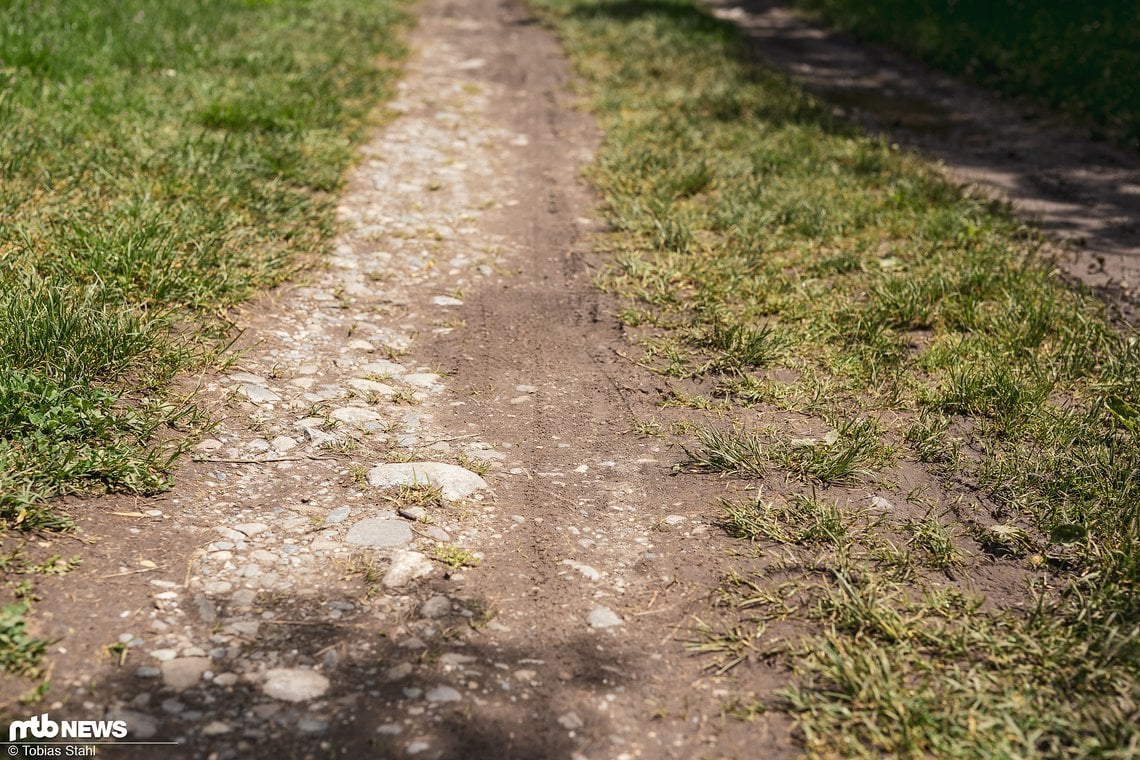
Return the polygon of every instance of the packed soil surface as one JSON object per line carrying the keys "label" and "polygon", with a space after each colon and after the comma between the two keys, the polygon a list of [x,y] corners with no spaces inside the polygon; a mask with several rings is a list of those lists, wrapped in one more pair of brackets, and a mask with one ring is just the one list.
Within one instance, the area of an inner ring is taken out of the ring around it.
{"label": "packed soil surface", "polygon": [[[107,756],[225,758],[263,757],[600,758],[782,757],[796,752],[789,719],[774,710],[745,723],[724,716],[738,686],[686,649],[715,610],[714,590],[730,565],[752,562],[721,530],[717,497],[741,495],[741,482],[677,471],[685,453],[665,436],[642,436],[644,420],[684,423],[692,411],[659,409],[668,382],[634,362],[614,304],[592,286],[597,203],[580,177],[601,136],[572,93],[569,71],[554,40],[517,2],[425,0],[400,94],[351,174],[338,210],[346,227],[327,262],[233,315],[242,332],[227,365],[186,381],[217,423],[177,471],[173,490],[157,497],[74,500],[66,506],[82,529],[74,536],[35,539],[27,551],[84,558],[71,574],[39,582],[33,632],[51,639],[52,688],[34,708],[13,701],[28,684],[7,680],[2,690],[8,718],[48,712],[55,719],[124,719],[138,744],[100,748]],[[1061,182],[1034,195],[1035,177],[1047,177],[1044,147],[997,148],[982,138],[961,141],[961,166],[930,148],[964,177],[995,183],[1054,232],[1070,212],[1089,253],[1103,253],[1103,273],[1072,269],[1094,285],[1126,290],[1137,283],[1134,176],[1126,164],[1071,155],[1053,167]],[[913,85],[930,94],[951,85],[929,74],[890,74],[886,54],[816,30],[778,9],[723,5],[721,11],[765,38],[764,53],[822,87],[898,92],[902,103]],[[939,107],[947,127],[910,129],[916,148],[968,134],[1014,139],[1013,131],[966,121],[967,100]],[[980,563],[969,582],[1005,606],[1023,578],[995,563]],[[767,695],[790,680],[782,664],[758,655],[749,666],[749,695]],[[1062,211],[1057,188],[1088,175],[1065,196],[1085,212]],[[900,492],[927,475],[898,476]]]}
{"label": "packed soil surface", "polygon": [[1057,259],[1062,271],[1100,292],[1132,324],[1140,314],[1140,156],[1096,139],[1032,106],[1004,99],[928,68],[896,52],[811,23],[784,4],[770,0],[708,0],[717,16],[740,25],[750,41],[749,49],[761,62],[784,72],[831,105],[838,118],[854,118],[871,131],[886,134],[893,143],[939,160],[954,179],[979,187],[983,193],[1011,203],[1017,213],[1047,234],[1070,243]]}

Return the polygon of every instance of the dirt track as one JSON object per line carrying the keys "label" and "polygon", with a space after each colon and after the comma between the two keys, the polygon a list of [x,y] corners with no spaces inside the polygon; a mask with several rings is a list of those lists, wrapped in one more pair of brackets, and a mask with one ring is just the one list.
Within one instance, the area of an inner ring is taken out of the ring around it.
{"label": "dirt track", "polygon": [[[177,748],[143,747],[115,754],[138,757],[326,757],[601,758],[780,757],[794,753],[788,722],[777,712],[744,724],[721,716],[733,684],[708,672],[683,648],[700,618],[716,614],[708,600],[733,548],[717,528],[716,497],[734,486],[715,477],[671,477],[680,451],[634,432],[634,422],[658,418],[662,381],[621,356],[629,350],[607,299],[591,287],[590,234],[601,229],[580,172],[598,144],[597,128],[570,98],[567,68],[551,36],[514,2],[427,0],[393,121],[368,144],[340,205],[347,227],[327,267],[254,303],[237,320],[245,331],[234,365],[201,380],[219,426],[180,471],[173,492],[153,499],[73,503],[89,547],[62,539],[44,550],[85,554],[85,564],[65,578],[46,582],[36,619],[56,645],[53,688],[45,706],[55,718],[125,718],[140,738],[178,740]],[[860,68],[854,44],[818,33],[767,5],[755,16],[723,7],[764,39],[766,53],[818,87],[888,87],[909,104],[902,80]],[[1118,195],[1077,214],[1089,251],[1104,251],[1106,271],[1087,280],[1097,286],[1136,287],[1137,237],[1121,216],[1135,211],[1127,166],[1092,171],[1084,152],[1060,162],[1066,178],[1086,174]],[[407,459],[485,469],[485,487],[428,507],[420,520],[391,492],[368,484],[373,466]],[[1006,150],[986,139],[971,153],[936,153],[964,177],[1007,179],[1011,196],[1045,176],[987,157]],[[760,661],[750,673],[750,687],[764,693],[787,682],[786,672]],[[1038,212],[1047,229],[1061,230],[1065,217],[1052,189]],[[456,546],[480,560],[475,567],[451,568],[430,556]],[[945,130],[918,126],[910,145],[922,148]],[[946,130],[947,135],[992,134],[990,122]]]}
{"label": "dirt track", "polygon": [[882,132],[902,147],[938,159],[959,182],[979,185],[986,194],[1011,202],[1019,214],[1040,229],[1073,245],[1058,258],[1064,272],[1096,289],[1132,323],[1140,314],[1140,156],[1090,138],[1033,107],[1010,102],[929,69],[897,53],[809,23],[774,0],[708,0],[716,15],[740,25],[751,41],[750,50],[763,63],[785,72],[830,104],[840,118],[855,118],[872,132]]}

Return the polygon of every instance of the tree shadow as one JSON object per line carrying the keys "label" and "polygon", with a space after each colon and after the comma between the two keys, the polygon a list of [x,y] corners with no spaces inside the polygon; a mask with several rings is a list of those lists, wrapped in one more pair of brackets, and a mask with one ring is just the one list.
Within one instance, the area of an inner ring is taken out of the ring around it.
{"label": "tree shadow", "polygon": [[1140,272],[1140,162],[1134,153],[1088,136],[1088,130],[1065,122],[1035,106],[1023,106],[931,69],[899,53],[814,24],[791,13],[787,4],[772,0],[709,0],[709,7],[721,19],[740,28],[752,61],[786,74],[829,106],[834,117],[943,163],[965,181],[977,183],[1013,203],[1018,214],[1046,232],[1076,244],[1086,252],[1067,267],[1068,273],[1112,302],[1120,299],[1122,281],[1135,298]]}
{"label": "tree shadow", "polygon": [[[29,715],[48,711],[53,720],[126,720],[132,731],[126,741],[178,741],[177,746],[119,744],[100,747],[100,754],[126,758],[245,758],[408,757],[498,760],[505,758],[566,758],[586,742],[602,741],[610,734],[607,714],[584,705],[598,702],[581,696],[619,691],[648,665],[648,653],[629,650],[604,634],[568,632],[554,647],[545,641],[540,649],[494,646],[480,641],[479,630],[489,622],[482,599],[456,599],[451,613],[431,620],[379,622],[365,609],[331,620],[327,603],[279,597],[263,597],[246,615],[226,616],[227,624],[214,626],[224,639],[233,631],[233,621],[245,624],[246,640],[220,644],[228,654],[208,653],[210,670],[195,685],[179,690],[164,685],[155,668],[140,670],[133,660],[52,708],[29,708]],[[272,698],[264,692],[263,673],[270,668],[310,669],[329,678],[329,691],[308,701],[290,702]],[[236,682],[211,679],[238,670]],[[433,593],[427,586],[415,592],[416,598]],[[228,600],[219,600],[218,612],[226,611]]]}

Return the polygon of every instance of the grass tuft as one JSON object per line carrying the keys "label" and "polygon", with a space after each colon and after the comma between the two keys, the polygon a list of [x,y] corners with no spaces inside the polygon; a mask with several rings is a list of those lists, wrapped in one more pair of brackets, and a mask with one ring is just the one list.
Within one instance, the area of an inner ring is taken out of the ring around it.
{"label": "grass tuft", "polygon": [[768,459],[765,445],[758,433],[741,430],[727,430],[715,427],[708,427],[697,431],[697,446],[691,449],[687,447],[684,450],[690,466],[703,471],[762,476],[766,472]]}

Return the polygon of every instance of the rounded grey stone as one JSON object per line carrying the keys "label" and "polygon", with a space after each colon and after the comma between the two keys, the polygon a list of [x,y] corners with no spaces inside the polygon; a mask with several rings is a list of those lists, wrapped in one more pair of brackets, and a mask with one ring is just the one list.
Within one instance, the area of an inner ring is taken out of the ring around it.
{"label": "rounded grey stone", "polygon": [[350,507],[342,506],[332,510],[325,516],[325,524],[336,524],[344,521],[349,515],[351,511]]}
{"label": "rounded grey stone", "polygon": [[430,598],[423,603],[419,610],[421,617],[431,619],[438,619],[446,616],[451,612],[452,606],[452,602],[448,597],[441,595],[437,595]]}
{"label": "rounded grey stone", "polygon": [[460,701],[462,697],[456,689],[446,686],[439,686],[428,691],[425,695],[425,699],[430,702],[438,703]]}
{"label": "rounded grey stone", "polygon": [[268,671],[263,686],[264,693],[272,698],[284,701],[296,702],[309,700],[322,696],[329,688],[329,680],[322,675],[311,670],[278,668]]}
{"label": "rounded grey stone", "polygon": [[161,669],[164,684],[169,687],[180,691],[191,687],[198,683],[203,675],[210,667],[210,660],[205,657],[179,657],[162,663]]}
{"label": "rounded grey stone", "polygon": [[421,520],[427,515],[427,511],[425,508],[418,506],[409,506],[405,507],[399,507],[398,514],[403,517],[410,520],[417,521]]}
{"label": "rounded grey stone", "polygon": [[379,547],[386,547],[399,546],[410,542],[413,538],[413,532],[406,522],[399,520],[370,518],[366,518],[353,525],[347,533],[345,541],[353,545]]}
{"label": "rounded grey stone", "polygon": [[428,525],[423,530],[423,534],[435,541],[443,543],[449,542],[451,538],[450,534],[445,530],[435,525]]}

